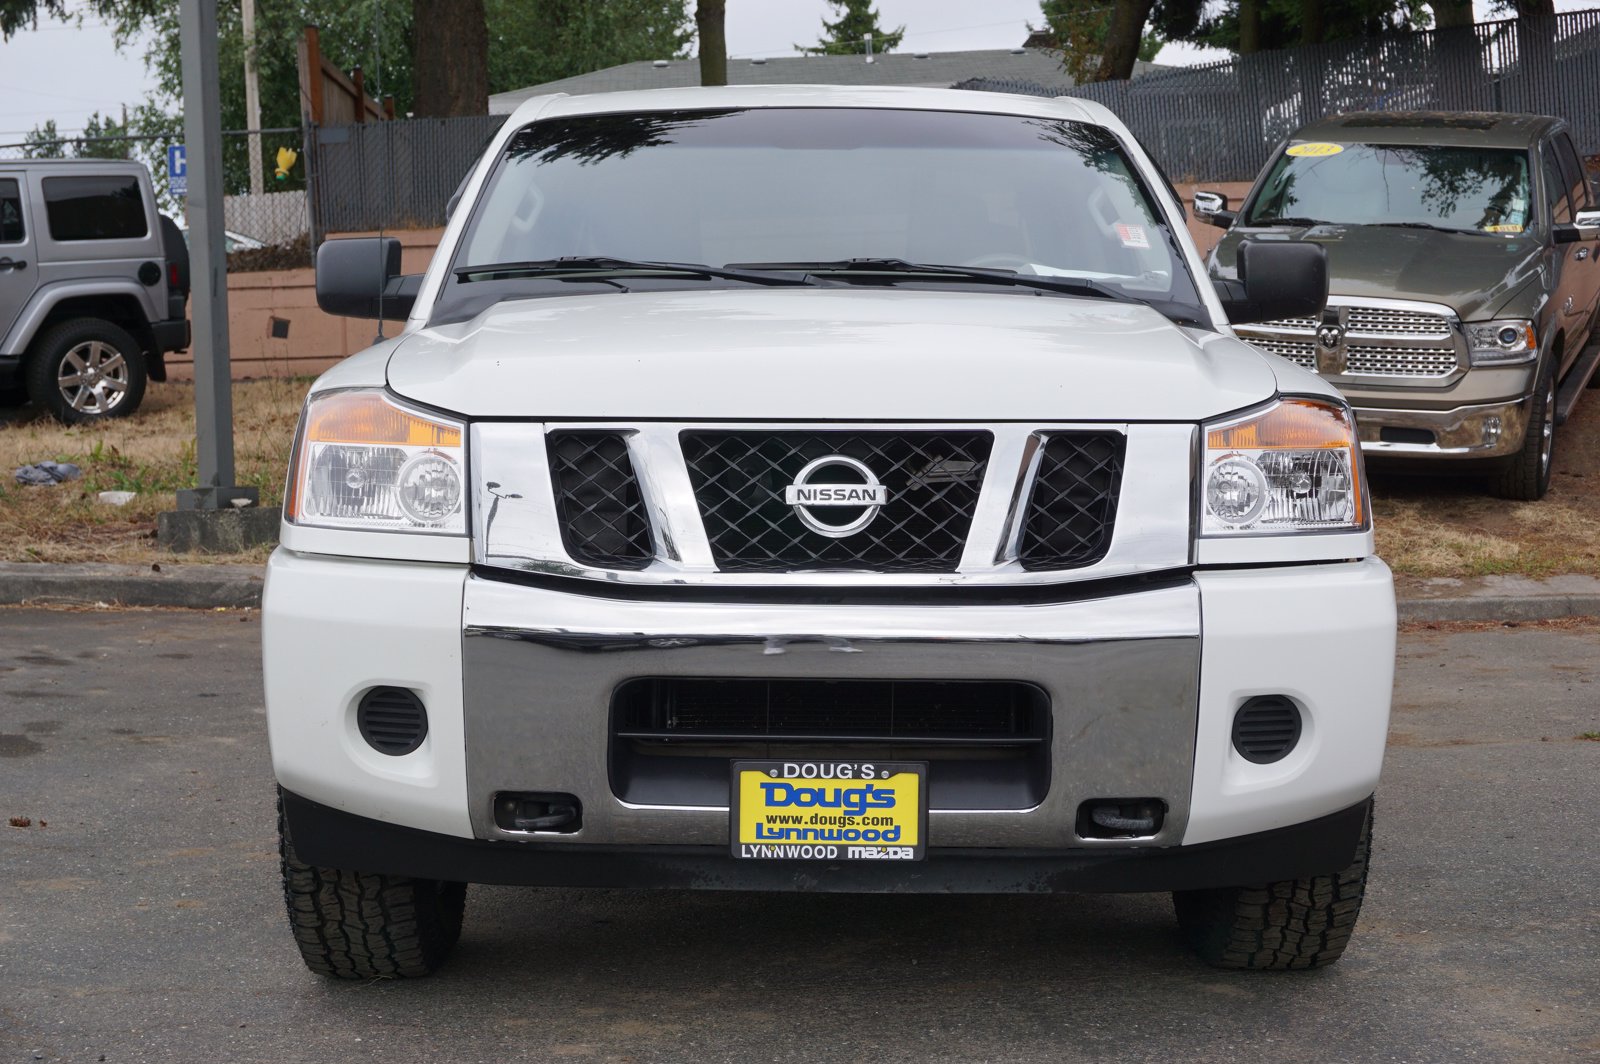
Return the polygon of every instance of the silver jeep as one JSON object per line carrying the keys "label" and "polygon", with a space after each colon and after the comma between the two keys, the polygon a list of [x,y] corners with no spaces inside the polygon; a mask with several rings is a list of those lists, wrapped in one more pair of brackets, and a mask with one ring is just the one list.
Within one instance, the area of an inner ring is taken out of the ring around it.
{"label": "silver jeep", "polygon": [[128,415],[139,407],[148,380],[165,381],[164,353],[188,348],[189,326],[184,314],[189,288],[187,249],[177,225],[157,212],[148,170],[138,162],[118,160],[29,160],[0,163],[0,393],[24,390],[31,400],[65,423]]}

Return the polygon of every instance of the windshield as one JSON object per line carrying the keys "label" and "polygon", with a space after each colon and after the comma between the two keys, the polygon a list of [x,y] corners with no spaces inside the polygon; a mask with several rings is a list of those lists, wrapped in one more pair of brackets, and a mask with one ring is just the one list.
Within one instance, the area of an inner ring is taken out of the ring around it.
{"label": "windshield", "polygon": [[1458,230],[1510,234],[1522,233],[1530,224],[1530,199],[1527,155],[1524,151],[1457,147],[1318,143],[1293,145],[1277,158],[1247,216],[1246,225],[1272,224],[1272,219],[1287,218],[1300,225],[1315,221],[1343,224],[1420,224]]}
{"label": "windshield", "polygon": [[[516,133],[492,176],[452,264],[451,289],[561,286],[547,277],[512,278],[509,272],[474,273],[466,267],[491,264],[544,265],[574,257],[787,270],[843,268],[848,260],[869,259],[979,267],[1027,275],[1089,279],[1121,296],[1199,306],[1193,284],[1149,192],[1112,135],[1100,127],[1073,122],[1000,115],[848,108],[787,108],[593,115],[540,121]],[[675,278],[673,284],[738,284],[737,277]],[[878,284],[919,284],[926,277],[874,278]],[[627,287],[644,287],[630,274]]]}

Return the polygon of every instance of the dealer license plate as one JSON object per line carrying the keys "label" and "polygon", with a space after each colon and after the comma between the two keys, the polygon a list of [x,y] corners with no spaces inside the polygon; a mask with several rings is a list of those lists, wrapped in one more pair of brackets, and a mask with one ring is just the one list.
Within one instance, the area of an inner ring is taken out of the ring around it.
{"label": "dealer license plate", "polygon": [[920,860],[924,856],[926,831],[926,762],[738,761],[732,763],[731,843],[734,857],[751,859],[836,860]]}

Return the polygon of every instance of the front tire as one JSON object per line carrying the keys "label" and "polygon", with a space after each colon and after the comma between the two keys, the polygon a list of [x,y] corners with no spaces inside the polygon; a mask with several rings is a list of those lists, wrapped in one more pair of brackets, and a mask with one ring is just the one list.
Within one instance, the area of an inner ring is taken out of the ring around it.
{"label": "front tire", "polygon": [[1207,963],[1218,968],[1278,970],[1320,968],[1334,963],[1344,954],[1359,915],[1367,878],[1372,816],[1369,806],[1352,864],[1337,874],[1281,881],[1258,887],[1242,887],[1174,892],[1173,899],[1179,925],[1190,946]]}
{"label": "front tire", "polygon": [[290,925],[304,963],[314,973],[340,979],[415,978],[430,975],[446,960],[460,936],[467,884],[318,867],[301,862],[295,852],[280,797],[278,807],[282,880]]}
{"label": "front tire", "polygon": [[45,331],[33,344],[24,377],[31,400],[67,425],[133,414],[141,404],[147,381],[145,358],[139,344],[123,329],[105,320],[86,318],[64,322]]}
{"label": "front tire", "polygon": [[1504,460],[1504,464],[1490,482],[1491,491],[1496,497],[1518,501],[1537,501],[1545,495],[1550,484],[1553,459],[1556,407],[1555,365],[1560,361],[1560,350],[1545,361],[1536,378],[1533,400],[1521,449],[1514,455]]}

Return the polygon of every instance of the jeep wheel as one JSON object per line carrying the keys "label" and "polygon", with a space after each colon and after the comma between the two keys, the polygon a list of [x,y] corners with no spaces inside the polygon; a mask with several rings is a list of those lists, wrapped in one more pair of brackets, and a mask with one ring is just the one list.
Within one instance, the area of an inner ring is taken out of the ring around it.
{"label": "jeep wheel", "polygon": [[316,867],[300,861],[295,853],[280,799],[278,808],[282,878],[290,925],[305,965],[316,974],[345,979],[412,978],[429,975],[445,961],[459,937],[463,920],[466,884]]}
{"label": "jeep wheel", "polygon": [[95,319],[80,319],[59,324],[42,334],[34,344],[27,363],[26,382],[30,398],[64,423],[70,424],[132,414],[141,403],[147,380],[145,357],[138,343],[125,331],[112,323]]}
{"label": "jeep wheel", "polygon": [[1366,883],[1371,829],[1370,808],[1351,865],[1337,874],[1282,881],[1263,886],[1174,892],[1173,899],[1180,928],[1194,951],[1207,963],[1220,968],[1286,970],[1329,966],[1342,956],[1357,922]]}
{"label": "jeep wheel", "polygon": [[1500,498],[1521,501],[1536,501],[1545,495],[1550,484],[1554,442],[1556,409],[1556,386],[1554,367],[1561,354],[1557,351],[1542,366],[1536,379],[1535,391],[1522,446],[1516,454],[1504,460],[1504,465],[1490,480],[1491,493]]}

